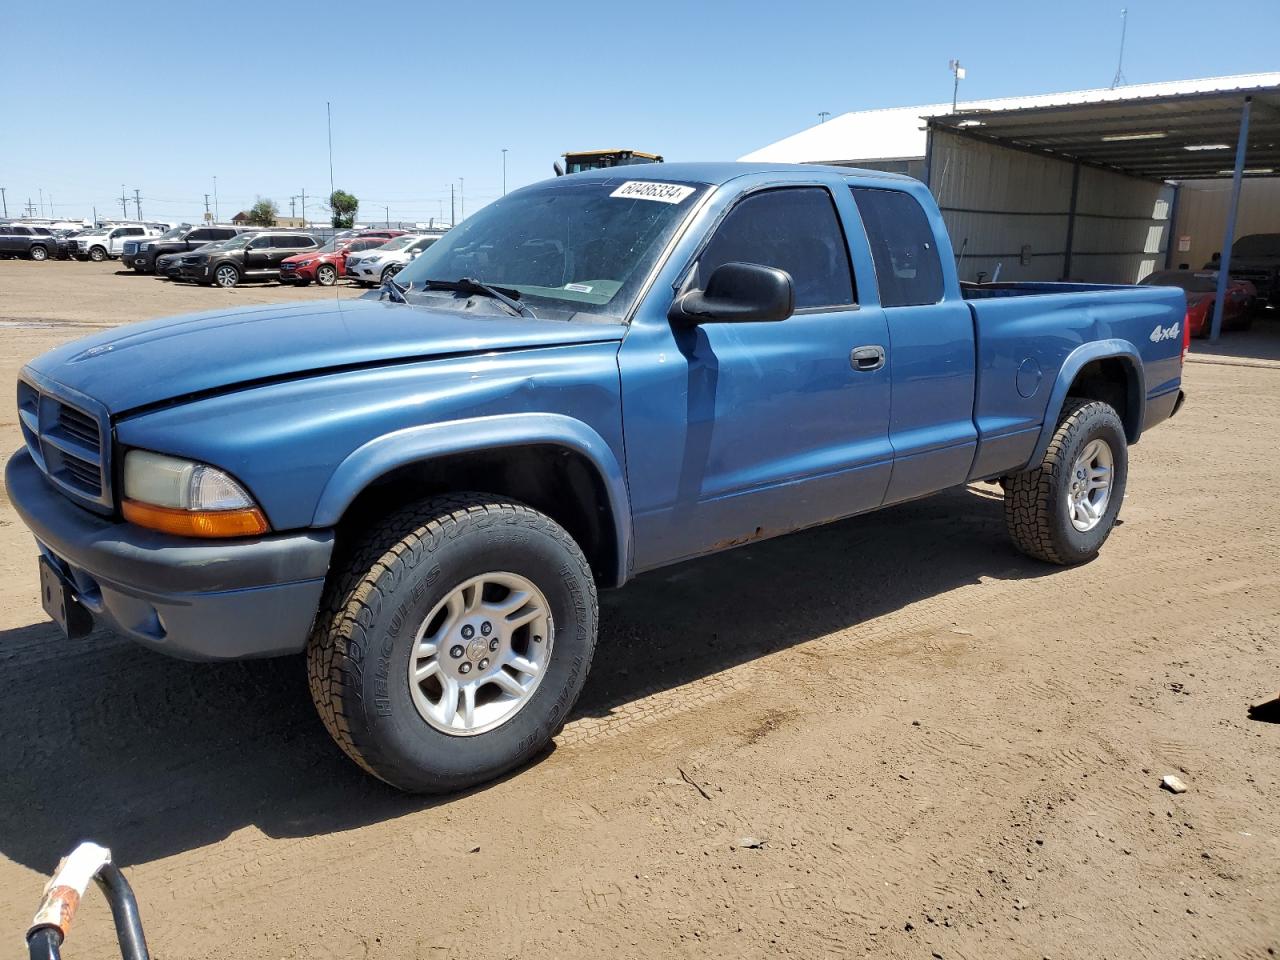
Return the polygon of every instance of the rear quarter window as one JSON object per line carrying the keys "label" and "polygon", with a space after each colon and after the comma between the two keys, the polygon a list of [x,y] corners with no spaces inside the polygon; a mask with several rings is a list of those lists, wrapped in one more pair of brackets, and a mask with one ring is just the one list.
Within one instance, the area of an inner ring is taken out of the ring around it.
{"label": "rear quarter window", "polygon": [[941,301],[943,294],[942,271],[934,234],[923,208],[910,194],[901,191],[872,188],[851,187],[852,193],[862,219],[874,262],[882,307],[890,307],[932,304]]}

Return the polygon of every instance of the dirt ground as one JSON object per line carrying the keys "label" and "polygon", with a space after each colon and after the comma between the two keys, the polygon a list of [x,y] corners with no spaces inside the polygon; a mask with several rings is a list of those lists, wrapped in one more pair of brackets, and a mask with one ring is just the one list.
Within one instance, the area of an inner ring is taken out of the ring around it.
{"label": "dirt ground", "polygon": [[[34,544],[6,503],[0,505],[0,737],[0,929],[15,947],[57,856],[86,836],[111,846],[136,889],[156,957],[407,958],[799,957],[992,958],[1272,957],[1280,948],[1280,723],[1249,719],[1248,707],[1280,694],[1280,509],[1280,320],[1196,356],[1186,371],[1187,407],[1134,448],[1123,522],[1095,563],[1063,571],[1018,556],[1005,538],[997,487],[978,486],[659,572],[604,597],[598,658],[582,701],[554,748],[529,768],[471,794],[432,801],[401,796],[360,774],[329,742],[308,700],[300,661],[201,666],[165,660],[101,631],[77,643],[59,639],[39,608]],[[350,294],[256,286],[230,292],[177,287],[97,265],[0,262],[0,380],[11,383],[21,362],[84,331],[66,324],[116,322],[217,305]],[[80,915],[67,956],[112,955],[110,919],[95,895]],[[0,425],[9,450],[20,445],[13,409],[1,406]],[[1190,786],[1176,797],[1158,786],[1169,772]]]}

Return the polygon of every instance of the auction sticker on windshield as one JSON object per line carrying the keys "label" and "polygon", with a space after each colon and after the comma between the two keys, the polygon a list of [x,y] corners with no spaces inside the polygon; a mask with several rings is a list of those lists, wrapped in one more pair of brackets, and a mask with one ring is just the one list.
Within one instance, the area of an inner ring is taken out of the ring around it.
{"label": "auction sticker on windshield", "polygon": [[686,185],[641,181],[627,181],[609,195],[614,198],[642,199],[674,204],[678,204],[695,191],[694,187]]}

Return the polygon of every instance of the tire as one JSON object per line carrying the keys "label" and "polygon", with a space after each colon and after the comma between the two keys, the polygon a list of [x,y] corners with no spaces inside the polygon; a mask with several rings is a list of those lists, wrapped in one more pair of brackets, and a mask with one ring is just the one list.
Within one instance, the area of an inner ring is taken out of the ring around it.
{"label": "tire", "polygon": [[[479,493],[427,499],[386,517],[359,542],[332,574],[306,653],[311,694],[324,725],[340,748],[363,769],[397,788],[414,793],[453,792],[488,781],[531,760],[561,728],[585,682],[597,639],[598,605],[591,569],[577,544],[558,523],[526,506]],[[509,670],[528,688],[515,694],[486,678]],[[517,589],[530,599],[513,613],[490,613]],[[546,614],[508,632],[501,621],[539,608]],[[471,683],[486,694],[457,697],[472,671]],[[419,633],[430,639],[433,631],[440,636],[435,647],[419,647]],[[456,714],[443,709],[451,688]],[[536,678],[527,672],[537,659]]]}
{"label": "tire", "polygon": [[99,246],[93,246],[88,253],[88,259],[94,262],[105,262],[108,258],[108,254],[106,250]]}
{"label": "tire", "polygon": [[[1113,528],[1123,500],[1127,478],[1127,443],[1123,425],[1116,411],[1104,402],[1068,397],[1052,439],[1039,466],[1007,478],[1005,494],[1006,528],[1017,549],[1034,558],[1059,565],[1074,565],[1094,559]],[[1105,478],[1108,484],[1104,503],[1095,491],[1089,491],[1090,506],[1073,509],[1073,484],[1082,483],[1078,469],[1086,469],[1085,482],[1105,479],[1097,470],[1104,469],[1108,456],[1111,464]],[[1089,459],[1090,453],[1099,453],[1097,458]],[[1089,461],[1081,466],[1082,456]]]}
{"label": "tire", "polygon": [[30,260],[43,262],[49,258],[49,253],[47,248],[41,245],[34,245],[30,251]]}
{"label": "tire", "polygon": [[212,283],[225,289],[229,289],[234,287],[239,283],[241,278],[239,270],[232,264],[225,263],[219,265],[214,269],[213,274]]}
{"label": "tire", "polygon": [[385,284],[387,280],[397,275],[404,267],[394,265],[390,265],[382,270],[380,277],[380,283]]}
{"label": "tire", "polygon": [[321,286],[329,287],[336,284],[338,277],[337,269],[333,266],[328,264],[322,264],[317,268],[315,276],[317,283]]}

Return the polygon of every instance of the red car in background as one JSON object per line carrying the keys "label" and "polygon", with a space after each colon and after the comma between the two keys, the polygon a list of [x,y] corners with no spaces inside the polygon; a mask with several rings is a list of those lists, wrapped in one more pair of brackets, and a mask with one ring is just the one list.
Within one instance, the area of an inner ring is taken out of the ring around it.
{"label": "red car in background", "polygon": [[334,237],[318,250],[292,256],[281,262],[280,282],[306,285],[314,281],[323,286],[332,286],[344,274],[347,253],[379,247],[394,235],[398,235],[404,231],[379,230]]}
{"label": "red car in background", "polygon": [[[1210,332],[1219,273],[1214,271],[1168,270],[1152,273],[1141,281],[1141,285],[1173,286],[1182,288],[1186,294],[1187,306],[1186,320],[1193,338],[1208,336]],[[1258,292],[1250,281],[1232,278],[1228,284],[1224,304],[1222,330],[1244,330],[1250,328]]]}

